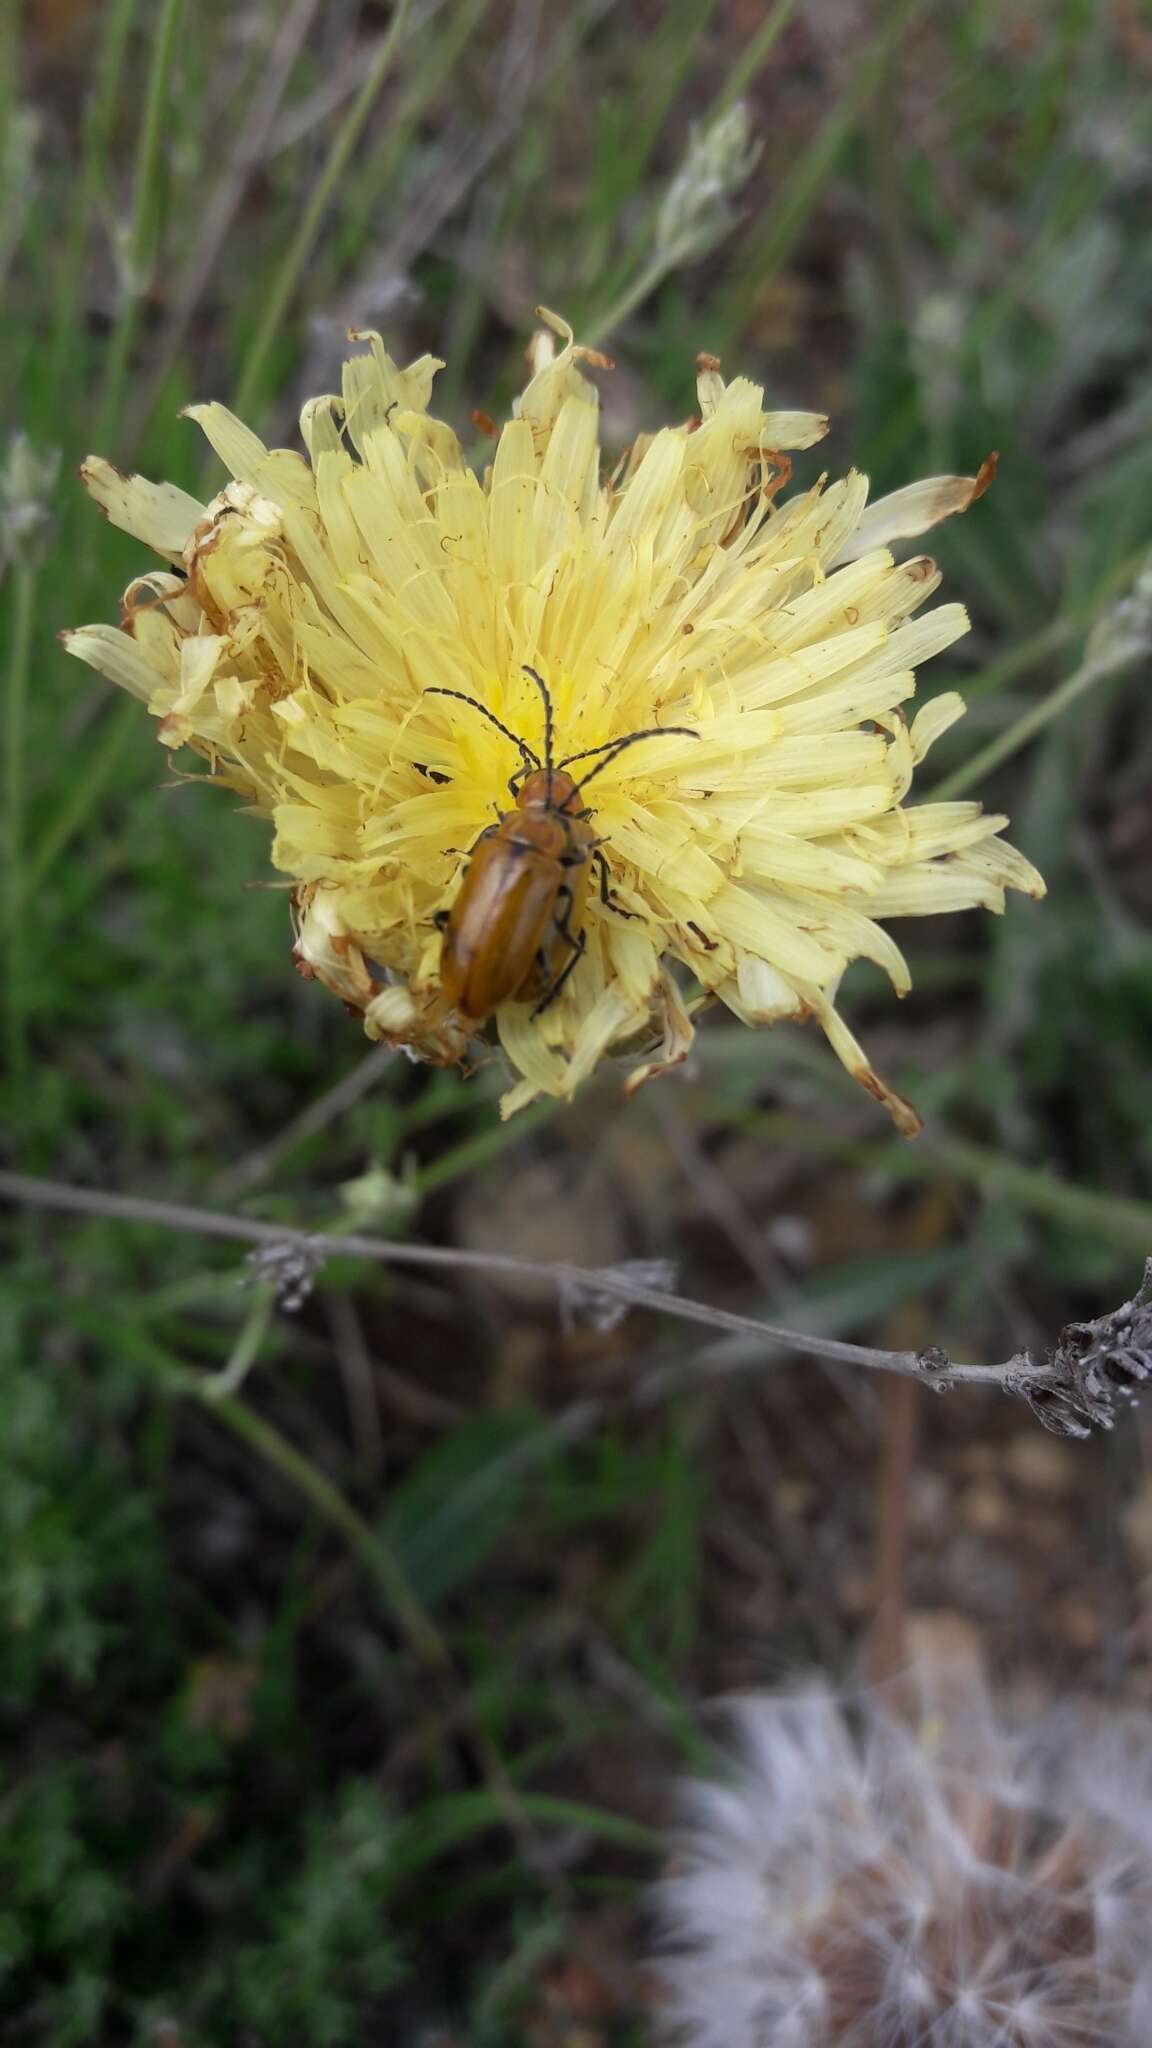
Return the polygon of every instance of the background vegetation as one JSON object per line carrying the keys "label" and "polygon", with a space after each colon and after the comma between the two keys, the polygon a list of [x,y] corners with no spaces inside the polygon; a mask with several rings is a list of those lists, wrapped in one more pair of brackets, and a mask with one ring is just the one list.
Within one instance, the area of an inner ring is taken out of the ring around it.
{"label": "background vegetation", "polygon": [[[327,1229],[355,1220],[432,1244],[577,1260],[674,1259],[683,1291],[810,1330],[999,1357],[1131,1292],[1152,1241],[1152,822],[1147,704],[1152,148],[1152,29],[1137,0],[787,0],[770,10],[746,0],[413,0],[395,17],[371,0],[8,0],[0,75],[0,386],[10,434],[0,536],[3,677],[4,1163],[29,1173]],[[0,1316],[0,2039],[11,2042],[587,2048],[648,2038],[637,1885],[655,1869],[672,1772],[707,1753],[696,1700],[813,1667],[846,1675],[869,1626],[911,1605],[963,1613],[1023,1694],[1066,1681],[1149,1697],[1152,1645],[1140,1584],[1152,1537],[1139,1427],[1066,1449],[999,1394],[956,1393],[917,1418],[915,1395],[636,1313],[615,1321],[488,1280],[335,1261],[293,1316],[231,1245],[120,1223],[8,1210]],[[979,787],[1050,881],[1049,903],[902,928],[917,986],[899,1013],[864,966],[846,984],[847,1011],[930,1126],[910,1148],[802,1029],[754,1037],[713,1019],[689,1072],[622,1109],[615,1077],[501,1127],[492,1071],[467,1082],[372,1054],[336,1002],[290,973],[285,899],[265,890],[267,833],[214,792],[170,788],[148,719],[58,650],[57,629],[114,612],[141,551],[92,512],[74,479],[87,449],[198,489],[218,482],[181,404],[221,396],[282,440],[304,395],[334,387],[348,324],[379,324],[395,354],[444,354],[440,401],[457,423],[507,404],[540,300],[617,357],[603,390],[610,437],[691,411],[697,349],[765,379],[775,403],[829,408],[836,432],[801,473],[858,463],[881,489],[1001,451],[1000,482],[937,548],[976,628],[923,682],[966,689],[972,713],[936,752],[924,789]],[[653,263],[653,222],[697,125],[744,97],[761,154],[718,245],[682,265]]]}

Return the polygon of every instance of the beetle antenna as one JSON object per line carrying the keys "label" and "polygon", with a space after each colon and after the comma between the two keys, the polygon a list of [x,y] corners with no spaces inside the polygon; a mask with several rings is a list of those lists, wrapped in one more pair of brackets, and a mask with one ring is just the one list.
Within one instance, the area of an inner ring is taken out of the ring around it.
{"label": "beetle antenna", "polygon": [[440,694],[468,704],[476,710],[519,749],[522,759],[526,765],[538,769],[541,765],[538,757],[525,741],[509,729],[485,706],[476,698],[460,691],[442,686],[429,686],[422,694]]}
{"label": "beetle antenna", "polygon": [[552,701],[548,687],[540,674],[529,665],[523,663],[522,668],[534,681],[540,690],[544,702],[545,718],[545,761],[547,777],[547,789],[548,803],[552,801],[552,780],[554,769],[554,725]]}
{"label": "beetle antenna", "polygon": [[672,726],[649,728],[574,754],[556,765],[560,768],[566,768],[573,762],[599,754],[606,756],[577,784],[578,791],[582,791],[586,784],[611,763],[619,754],[632,745],[642,740],[670,735],[700,738],[700,733],[692,728]]}

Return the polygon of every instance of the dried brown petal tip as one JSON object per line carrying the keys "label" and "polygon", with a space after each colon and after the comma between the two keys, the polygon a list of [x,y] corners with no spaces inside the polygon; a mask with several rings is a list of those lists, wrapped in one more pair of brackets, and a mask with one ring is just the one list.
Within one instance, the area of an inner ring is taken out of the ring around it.
{"label": "dried brown petal tip", "polygon": [[977,472],[968,506],[976,503],[987,491],[997,476],[999,459],[999,451],[992,451],[981,464]]}

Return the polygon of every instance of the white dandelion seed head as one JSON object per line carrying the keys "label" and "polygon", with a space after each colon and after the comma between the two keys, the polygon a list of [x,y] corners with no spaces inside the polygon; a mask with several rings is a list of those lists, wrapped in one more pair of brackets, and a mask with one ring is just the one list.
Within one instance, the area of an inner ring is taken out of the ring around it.
{"label": "white dandelion seed head", "polygon": [[905,1722],[879,1700],[844,1701],[817,1682],[791,1697],[753,1697],[733,1705],[738,1757],[726,1781],[688,1785],[668,1874],[657,1887],[659,2038],[671,2048],[914,2048],[1146,2048],[1152,2033],[1152,1718],[1067,1710],[1019,1733],[999,1724],[982,1694],[966,1698],[958,1711]]}

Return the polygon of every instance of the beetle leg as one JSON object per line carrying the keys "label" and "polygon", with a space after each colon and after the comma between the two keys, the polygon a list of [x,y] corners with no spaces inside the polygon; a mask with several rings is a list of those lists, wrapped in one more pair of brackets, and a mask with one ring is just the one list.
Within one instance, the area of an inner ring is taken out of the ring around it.
{"label": "beetle leg", "polygon": [[484,829],[470,848],[466,850],[454,847],[442,848],[441,852],[445,855],[453,855],[470,859],[482,843],[495,835],[499,826],[493,825]]}
{"label": "beetle leg", "polygon": [[550,1006],[559,994],[581,958],[585,949],[586,939],[583,930],[576,936],[571,935],[564,926],[558,925],[558,929],[562,930],[565,937],[569,939],[573,949],[571,956],[553,983],[531,1012],[533,1020]]}
{"label": "beetle leg", "polygon": [[[574,902],[573,891],[564,883],[558,888],[553,924],[556,931],[571,947],[571,955],[561,971],[530,1014],[534,1019],[554,1001],[585,950],[586,936],[582,930],[578,935],[572,932],[569,921]],[[539,963],[547,967],[546,956],[541,953],[537,956]]]}
{"label": "beetle leg", "polygon": [[638,914],[624,909],[615,898],[615,893],[610,886],[608,864],[602,852],[598,850],[593,852],[592,858],[599,871],[601,903],[620,917],[626,919],[635,918]]}

